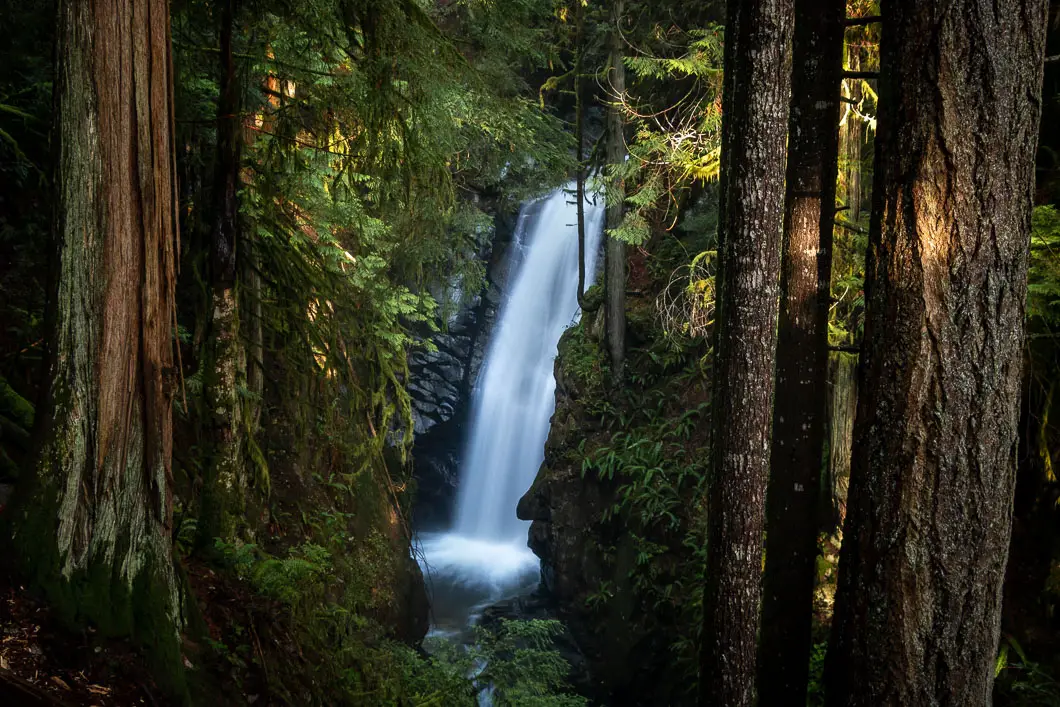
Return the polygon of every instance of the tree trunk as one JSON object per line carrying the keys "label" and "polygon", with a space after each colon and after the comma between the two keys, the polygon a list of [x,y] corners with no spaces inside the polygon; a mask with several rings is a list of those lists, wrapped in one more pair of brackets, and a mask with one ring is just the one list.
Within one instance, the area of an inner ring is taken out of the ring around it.
{"label": "tree trunk", "polygon": [[1029,235],[1045,35],[1046,1],[1015,0],[1002,12],[985,0],[894,0],[883,5],[879,120],[870,243],[866,266],[866,317],[850,492],[826,680],[829,705],[990,705],[1000,619],[1002,584],[1011,529]]}
{"label": "tree trunk", "polygon": [[237,386],[244,374],[243,350],[239,329],[239,299],[236,292],[240,166],[239,93],[232,46],[234,17],[236,0],[227,0],[221,8],[220,53],[221,62],[217,122],[218,137],[215,185],[215,220],[211,262],[212,282],[212,324],[204,358],[207,401],[211,423],[212,448],[204,483],[199,531],[199,545],[209,547],[216,537],[229,538],[236,532],[244,516],[246,481],[242,436],[244,424]]}
{"label": "tree trunk", "polygon": [[711,476],[708,504],[708,543],[700,681],[701,704],[734,707],[754,703],[755,644],[759,619],[760,579],[778,305],[780,241],[783,212],[785,153],[790,91],[790,41],[793,21],[791,0],[729,0],[727,11],[722,167],[724,175],[720,254],[723,288],[720,293],[713,378]]}
{"label": "tree trunk", "polygon": [[[607,299],[606,320],[607,338],[611,364],[612,381],[620,385],[624,376],[626,327],[625,299],[627,267],[625,243],[618,239],[608,236],[605,253],[606,267],[606,293]],[[614,95],[614,102],[608,107],[607,122],[607,162],[617,170],[624,162],[626,155],[622,102],[625,92],[625,75],[620,21],[623,15],[624,0],[615,0],[612,7],[612,22],[609,88]],[[624,196],[624,185],[616,178],[610,186],[606,216],[606,228],[611,231],[620,227],[623,216]]]}
{"label": "tree trunk", "polygon": [[246,373],[247,387],[254,398],[251,402],[248,434],[256,434],[259,430],[264,394],[264,340],[262,302],[262,285],[257,255],[249,248],[244,250],[245,256],[244,288],[241,305],[245,314],[244,319],[249,330],[247,338],[249,342],[246,360]]}
{"label": "tree trunk", "polygon": [[[846,217],[852,224],[858,224],[861,218],[862,191],[861,178],[862,146],[865,139],[862,118],[852,107],[859,107],[863,96],[863,90],[860,79],[848,79],[843,91],[850,104],[840,130],[840,139],[844,157],[844,180],[846,187]],[[861,71],[860,46],[852,45],[848,50],[847,68],[851,71]]]}
{"label": "tree trunk", "polygon": [[64,0],[58,5],[56,133],[60,147],[57,165],[57,275],[50,316],[53,325],[40,461],[14,520],[15,540],[27,568],[64,620],[78,624],[91,623],[107,635],[133,635],[148,646],[160,685],[176,693],[183,689],[178,636],[180,610],[171,554],[172,483],[171,479],[174,305],[176,258],[176,202],[168,3],[163,0]]}
{"label": "tree trunk", "polygon": [[834,353],[829,359],[829,408],[828,413],[829,431],[828,480],[823,498],[828,502],[822,517],[821,530],[832,535],[841,528],[845,517],[850,475],[853,434],[857,403],[857,357],[847,353]]}
{"label": "tree trunk", "polygon": [[766,552],[758,687],[762,705],[805,705],[811,644],[813,594],[816,575],[817,537],[827,409],[828,336],[832,245],[838,154],[839,99],[846,0],[795,0],[796,22],[793,43],[793,63],[784,224],[784,242],[777,354],[776,384],[767,514]]}
{"label": "tree trunk", "polygon": [[579,306],[584,313],[596,311],[597,307],[592,307],[584,295],[586,278],[585,267],[586,258],[585,245],[585,215],[584,211],[586,167],[584,157],[584,134],[583,67],[583,57],[585,49],[584,26],[584,9],[581,3],[576,3],[576,37],[574,77],[575,109],[576,170],[576,226],[578,242],[578,278],[577,299]]}

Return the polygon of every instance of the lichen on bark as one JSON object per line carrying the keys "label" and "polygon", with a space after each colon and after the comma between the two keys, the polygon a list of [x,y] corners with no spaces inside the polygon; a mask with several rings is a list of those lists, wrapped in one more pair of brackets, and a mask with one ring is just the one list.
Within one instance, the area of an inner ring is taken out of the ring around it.
{"label": "lichen on bark", "polygon": [[756,637],[759,624],[760,580],[777,321],[786,142],[790,91],[791,0],[728,1],[727,10],[720,195],[718,304],[713,368],[711,478],[708,496],[708,532],[700,684],[700,704],[749,705],[755,702]]}

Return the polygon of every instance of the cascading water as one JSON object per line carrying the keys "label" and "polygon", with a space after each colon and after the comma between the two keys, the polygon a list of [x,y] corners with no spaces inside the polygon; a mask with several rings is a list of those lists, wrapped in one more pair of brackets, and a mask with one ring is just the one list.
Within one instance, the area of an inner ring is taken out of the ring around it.
{"label": "cascading water", "polygon": [[[578,252],[575,203],[567,188],[523,207],[515,234],[511,286],[502,305],[473,395],[469,434],[462,465],[455,526],[451,532],[424,538],[423,548],[427,566],[436,581],[489,590],[487,598],[520,585],[536,573],[537,559],[526,547],[527,523],[516,519],[516,506],[521,495],[530,487],[541,464],[554,403],[553,364],[561,334],[577,315]],[[601,236],[604,210],[601,202],[586,200],[586,277],[592,279]]]}
{"label": "cascading water", "polygon": [[[578,311],[577,294],[578,250],[574,225],[577,213],[561,191],[548,198],[537,215],[526,220],[525,243],[518,243],[525,254],[493,335],[475,393],[469,438],[460,485],[455,532],[463,536],[496,542],[525,541],[528,524],[516,518],[515,507],[522,494],[531,486],[542,460],[554,404],[553,364],[559,339]],[[586,207],[586,273],[592,273],[600,234],[601,208],[591,205]]]}

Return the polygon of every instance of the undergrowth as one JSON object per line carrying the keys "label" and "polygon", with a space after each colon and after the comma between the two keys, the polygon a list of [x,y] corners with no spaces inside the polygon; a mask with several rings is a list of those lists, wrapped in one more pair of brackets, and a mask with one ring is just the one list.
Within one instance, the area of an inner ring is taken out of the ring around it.
{"label": "undergrowth", "polygon": [[501,620],[495,627],[476,626],[469,644],[461,644],[449,639],[429,638],[427,647],[436,666],[452,675],[471,676],[467,682],[475,694],[487,692],[494,707],[583,707],[588,704],[584,698],[570,693],[566,681],[570,666],[553,646],[553,641],[562,630],[562,624],[553,620]]}
{"label": "undergrowth", "polygon": [[1040,663],[1030,659],[1018,641],[1010,637],[1001,646],[996,666],[995,701],[999,704],[1018,705],[1022,707],[1060,707],[1060,682],[1056,679],[1054,671],[1048,669]]}
{"label": "undergrowth", "polygon": [[709,413],[704,380],[704,341],[667,337],[646,312],[631,311],[629,322],[645,345],[631,351],[628,385],[609,391],[604,354],[579,323],[566,337],[561,361],[566,373],[577,377],[583,393],[580,403],[596,434],[582,437],[568,457],[579,466],[582,479],[590,479],[611,488],[611,500],[598,519],[601,555],[616,575],[605,581],[584,599],[588,610],[602,614],[618,596],[629,591],[653,622],[665,621],[676,670],[692,679],[696,673],[696,648],[702,611],[702,570],[705,560],[705,511],[707,452],[704,432]]}
{"label": "undergrowth", "polygon": [[374,561],[374,547],[352,548],[338,555],[322,545],[307,542],[289,549],[284,557],[274,557],[255,545],[217,542],[217,549],[228,568],[249,585],[255,593],[282,606],[300,653],[309,657],[305,665],[310,674],[303,677],[293,670],[267,670],[269,691],[290,704],[306,704],[306,688],[310,686],[312,704],[361,705],[425,705],[438,688],[448,693],[461,686],[444,674],[422,677],[418,657],[407,647],[390,639],[384,627],[370,616],[373,609],[388,601],[384,569]]}
{"label": "undergrowth", "polygon": [[[380,603],[390,602],[386,564],[375,561],[387,552],[385,538],[370,538],[368,547],[331,548],[310,542],[293,547],[282,557],[274,557],[254,544],[216,543],[224,564],[260,596],[285,608],[299,652],[308,658],[309,675],[299,675],[293,666],[266,671],[269,690],[287,704],[368,705],[412,707],[476,706],[478,693],[488,690],[496,707],[579,707],[586,704],[583,699],[566,693],[567,663],[551,645],[560,625],[553,621],[502,621],[496,628],[476,628],[471,645],[438,638],[428,640],[429,657],[389,637],[383,626],[370,616]],[[216,641],[211,646],[219,659],[244,669],[254,655],[245,641],[231,647]]]}

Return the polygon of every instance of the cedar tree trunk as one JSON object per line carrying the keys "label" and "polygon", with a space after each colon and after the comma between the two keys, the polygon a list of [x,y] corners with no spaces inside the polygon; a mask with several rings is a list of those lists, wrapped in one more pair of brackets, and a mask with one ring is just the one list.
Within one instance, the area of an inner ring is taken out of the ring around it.
{"label": "cedar tree trunk", "polygon": [[160,685],[175,692],[182,689],[179,643],[180,610],[171,552],[172,482],[171,478],[174,304],[177,239],[168,2],[161,0],[64,0],[58,3],[56,98],[56,135],[58,140],[56,241],[58,249],[56,285],[50,307],[52,327],[40,459],[14,520],[15,541],[28,570],[63,619],[75,624],[91,623],[106,635],[133,635],[148,646]]}

